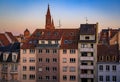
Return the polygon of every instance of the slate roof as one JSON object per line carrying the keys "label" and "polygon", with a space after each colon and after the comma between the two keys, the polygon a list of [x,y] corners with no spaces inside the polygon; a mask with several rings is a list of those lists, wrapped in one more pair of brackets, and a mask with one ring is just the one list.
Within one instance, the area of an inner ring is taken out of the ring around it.
{"label": "slate roof", "polygon": [[[0,53],[1,51],[0,56],[0,62],[13,62],[12,59],[12,55],[13,51],[15,54],[16,52],[18,56],[17,57],[17,61],[15,62],[19,62],[20,58],[20,43],[16,43],[12,44],[8,44],[10,45],[4,47],[0,47]],[[9,55],[6,61],[3,61],[3,57],[4,53],[9,53]]]}
{"label": "slate roof", "polygon": [[81,24],[80,29],[80,35],[92,35],[96,34],[96,24]]}

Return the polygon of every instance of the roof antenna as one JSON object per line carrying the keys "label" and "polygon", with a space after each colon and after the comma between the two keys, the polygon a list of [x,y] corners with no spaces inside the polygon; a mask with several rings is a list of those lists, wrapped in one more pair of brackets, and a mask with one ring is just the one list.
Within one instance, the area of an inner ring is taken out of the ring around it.
{"label": "roof antenna", "polygon": [[85,17],[86,21],[86,24],[88,24],[88,19],[89,18]]}
{"label": "roof antenna", "polygon": [[59,23],[58,27],[60,28],[61,27],[61,23],[59,19]]}

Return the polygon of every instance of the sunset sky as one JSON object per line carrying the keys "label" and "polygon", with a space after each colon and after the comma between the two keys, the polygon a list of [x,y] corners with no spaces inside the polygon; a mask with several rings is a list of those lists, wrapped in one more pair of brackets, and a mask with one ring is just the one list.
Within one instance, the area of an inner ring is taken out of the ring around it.
{"label": "sunset sky", "polygon": [[107,27],[114,28],[120,28],[120,0],[0,0],[0,32],[10,31],[14,33],[14,34],[18,34],[23,33],[26,28],[28,28],[32,33],[35,29],[40,28],[45,28],[45,17],[47,10],[48,4],[49,2],[51,14],[54,20],[55,26],[57,28],[59,28],[59,20],[60,20],[62,26],[60,28],[79,28],[80,24],[82,24],[86,23],[86,16],[88,19],[88,23],[94,23],[98,22],[99,24],[99,31],[103,28],[109,28]]}

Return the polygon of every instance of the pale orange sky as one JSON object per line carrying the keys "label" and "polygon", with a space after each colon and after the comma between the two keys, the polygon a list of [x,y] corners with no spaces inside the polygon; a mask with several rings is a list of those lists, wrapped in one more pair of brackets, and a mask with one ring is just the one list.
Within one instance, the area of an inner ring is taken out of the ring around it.
{"label": "pale orange sky", "polygon": [[88,19],[88,23],[94,23],[98,22],[99,24],[99,31],[104,28],[109,28],[107,27],[114,28],[119,28],[120,26],[120,22],[119,24],[120,18],[120,4],[119,0],[69,0],[69,2],[66,0],[27,0],[7,0],[9,1],[0,0],[0,32],[10,31],[17,35],[23,33],[26,28],[28,28],[32,33],[35,29],[40,28],[44,28],[45,26],[45,17],[47,9],[48,4],[49,2],[50,6],[51,14],[54,20],[55,26],[56,28],[60,28],[58,27],[59,23],[59,19],[61,22],[61,28],[79,28],[80,24],[82,24],[86,23],[86,21],[85,17],[89,18]]}

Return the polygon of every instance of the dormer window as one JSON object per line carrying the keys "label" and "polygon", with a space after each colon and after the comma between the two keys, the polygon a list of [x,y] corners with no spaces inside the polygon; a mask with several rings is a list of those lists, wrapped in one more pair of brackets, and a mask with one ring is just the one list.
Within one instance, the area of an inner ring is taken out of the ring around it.
{"label": "dormer window", "polygon": [[86,36],[85,39],[88,40],[89,40],[89,36]]}
{"label": "dormer window", "polygon": [[8,58],[9,53],[4,53],[3,56],[3,61],[7,61],[7,56]]}
{"label": "dormer window", "polygon": [[41,41],[41,44],[45,44],[45,41]]}
{"label": "dormer window", "polygon": [[12,53],[12,61],[15,62],[16,62],[17,58],[17,54],[16,53]]}
{"label": "dormer window", "polygon": [[6,61],[7,59],[6,58],[6,54],[3,55],[3,60]]}
{"label": "dormer window", "polygon": [[52,44],[52,42],[50,41],[48,41],[48,44]]}
{"label": "dormer window", "polygon": [[56,39],[55,44],[58,44],[58,41]]}

